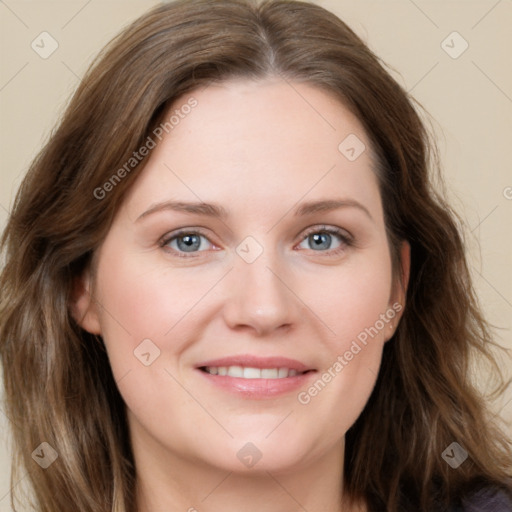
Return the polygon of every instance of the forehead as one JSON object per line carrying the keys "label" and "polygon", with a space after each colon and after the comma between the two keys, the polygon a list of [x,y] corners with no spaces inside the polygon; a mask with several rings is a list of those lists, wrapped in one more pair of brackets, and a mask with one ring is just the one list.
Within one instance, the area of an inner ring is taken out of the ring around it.
{"label": "forehead", "polygon": [[[312,85],[287,82],[279,79],[261,81],[235,80],[211,85],[207,88],[194,91],[175,102],[165,117],[164,122],[174,116],[172,127],[153,150],[145,168],[133,187],[128,201],[133,214],[150,203],[172,199],[228,203],[227,208],[243,204],[246,208],[252,204],[256,210],[261,202],[278,206],[298,202],[303,195],[309,200],[322,199],[327,195],[351,196],[362,202],[375,203],[380,207],[380,201],[369,140],[359,120],[334,96]],[[193,98],[195,108],[180,109]]]}

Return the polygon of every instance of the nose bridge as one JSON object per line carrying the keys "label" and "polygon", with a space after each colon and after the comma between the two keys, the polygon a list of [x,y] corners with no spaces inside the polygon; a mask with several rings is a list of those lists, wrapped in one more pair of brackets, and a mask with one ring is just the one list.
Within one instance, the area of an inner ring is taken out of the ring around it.
{"label": "nose bridge", "polygon": [[225,320],[232,327],[250,327],[260,334],[266,333],[283,326],[288,326],[295,322],[295,315],[297,308],[292,295],[277,276],[279,272],[278,256],[273,251],[265,250],[252,262],[247,261],[242,257],[237,256],[230,277],[229,289],[227,293],[225,308]]}

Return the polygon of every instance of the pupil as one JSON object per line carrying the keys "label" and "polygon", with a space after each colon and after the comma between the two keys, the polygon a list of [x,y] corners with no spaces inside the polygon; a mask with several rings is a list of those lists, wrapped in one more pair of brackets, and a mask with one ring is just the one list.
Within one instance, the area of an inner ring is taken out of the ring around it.
{"label": "pupil", "polygon": [[199,236],[195,235],[186,235],[177,239],[177,244],[180,250],[182,250],[186,252],[190,252],[198,249],[200,245],[200,240]]}
{"label": "pupil", "polygon": [[331,237],[329,234],[325,233],[320,233],[322,234],[315,234],[310,236],[310,239],[313,243],[313,249],[317,250],[320,249],[329,249],[329,248],[331,244]]}

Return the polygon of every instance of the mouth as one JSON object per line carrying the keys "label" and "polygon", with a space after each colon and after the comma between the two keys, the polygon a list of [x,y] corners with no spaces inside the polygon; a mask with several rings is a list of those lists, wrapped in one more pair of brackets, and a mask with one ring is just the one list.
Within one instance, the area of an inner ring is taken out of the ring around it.
{"label": "mouth", "polygon": [[297,371],[296,369],[284,367],[278,368],[264,368],[244,367],[234,365],[236,366],[210,366],[200,367],[199,369],[211,375],[227,376],[232,377],[252,380],[253,379],[282,379],[304,374],[315,370],[308,370],[301,372]]}
{"label": "mouth", "polygon": [[264,358],[246,355],[206,361],[195,367],[207,380],[210,384],[226,392],[250,399],[259,399],[272,398],[289,393],[307,384],[310,378],[317,370],[295,360],[281,357],[268,357]]}

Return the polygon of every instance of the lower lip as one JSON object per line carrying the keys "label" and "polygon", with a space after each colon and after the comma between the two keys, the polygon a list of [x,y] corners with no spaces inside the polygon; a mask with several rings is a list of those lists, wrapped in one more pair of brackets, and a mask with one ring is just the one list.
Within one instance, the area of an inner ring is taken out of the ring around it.
{"label": "lower lip", "polygon": [[248,379],[225,376],[213,375],[201,370],[197,370],[210,383],[228,392],[236,394],[249,399],[261,399],[272,398],[289,393],[305,386],[316,372],[312,371],[295,376],[278,379]]}

